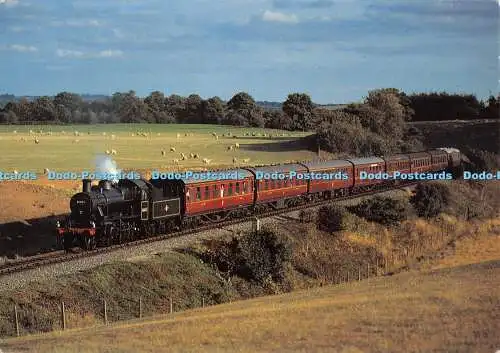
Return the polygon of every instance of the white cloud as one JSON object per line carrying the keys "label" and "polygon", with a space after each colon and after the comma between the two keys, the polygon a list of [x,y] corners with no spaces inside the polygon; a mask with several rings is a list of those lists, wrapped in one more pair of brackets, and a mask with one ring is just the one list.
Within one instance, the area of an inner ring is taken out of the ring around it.
{"label": "white cloud", "polygon": [[99,52],[97,56],[100,57],[118,57],[123,56],[123,52],[120,50],[107,50]]}
{"label": "white cloud", "polygon": [[8,46],[5,49],[20,52],[36,52],[37,50],[37,48],[33,46],[28,46],[17,44],[13,44]]}
{"label": "white cloud", "polygon": [[298,19],[296,15],[294,14],[290,14],[290,15],[278,12],[274,12],[267,10],[263,14],[262,18],[264,21],[275,22],[293,23],[297,23]]}
{"label": "white cloud", "polygon": [[7,6],[13,6],[18,4],[20,2],[17,0],[0,0],[0,4],[3,4]]}
{"label": "white cloud", "polygon": [[123,56],[123,52],[120,50],[105,50],[98,52],[88,52],[86,53],[81,51],[64,49],[56,49],[56,55],[60,57],[71,58],[83,58],[81,59],[88,58],[86,59],[93,58],[100,58],[119,57]]}
{"label": "white cloud", "polygon": [[51,25],[57,27],[65,26],[72,27],[99,27],[103,26],[103,22],[100,21],[95,19],[88,19],[86,20],[73,20],[57,21],[53,21],[52,20]]}
{"label": "white cloud", "polygon": [[71,50],[63,49],[57,49],[56,54],[57,56],[62,57],[67,57],[80,58],[84,56],[84,53],[80,51]]}

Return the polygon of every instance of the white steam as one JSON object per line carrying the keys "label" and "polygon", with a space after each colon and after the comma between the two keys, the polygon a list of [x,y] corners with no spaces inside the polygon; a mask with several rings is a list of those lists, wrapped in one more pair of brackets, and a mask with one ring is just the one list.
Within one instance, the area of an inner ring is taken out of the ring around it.
{"label": "white steam", "polygon": [[103,174],[106,176],[102,179],[107,179],[117,183],[119,179],[119,174],[122,171],[117,168],[117,163],[113,159],[108,156],[101,155],[96,157],[95,166],[96,164],[96,174]]}

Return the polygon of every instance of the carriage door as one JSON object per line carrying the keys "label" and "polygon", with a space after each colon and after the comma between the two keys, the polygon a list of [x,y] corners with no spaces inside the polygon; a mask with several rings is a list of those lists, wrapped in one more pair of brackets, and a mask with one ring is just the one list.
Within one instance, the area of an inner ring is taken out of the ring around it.
{"label": "carriage door", "polygon": [[141,220],[148,220],[149,206],[149,202],[147,201],[142,201],[141,204]]}

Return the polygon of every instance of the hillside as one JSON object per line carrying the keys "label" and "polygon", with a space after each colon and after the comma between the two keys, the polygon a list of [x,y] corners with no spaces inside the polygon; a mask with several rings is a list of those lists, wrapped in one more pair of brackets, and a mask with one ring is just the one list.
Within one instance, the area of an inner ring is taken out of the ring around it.
{"label": "hillside", "polygon": [[440,352],[444,351],[463,352],[479,351],[494,352],[500,345],[500,337],[496,334],[500,329],[500,305],[499,296],[500,260],[431,271],[426,273],[408,273],[337,286],[331,286],[272,297],[267,297],[178,313],[171,317],[160,316],[148,321],[134,321],[124,324],[87,330],[72,330],[41,336],[9,340],[0,345],[4,353],[27,352],[140,352],[309,352]]}

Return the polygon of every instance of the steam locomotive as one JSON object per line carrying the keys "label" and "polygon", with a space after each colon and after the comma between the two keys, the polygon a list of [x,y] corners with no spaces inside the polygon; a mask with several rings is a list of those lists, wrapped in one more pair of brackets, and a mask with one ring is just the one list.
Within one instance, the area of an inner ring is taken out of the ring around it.
{"label": "steam locomotive", "polygon": [[[57,225],[57,240],[59,247],[67,250],[76,245],[86,250],[92,250],[99,246],[107,246],[182,229],[212,222],[220,222],[229,218],[250,215],[263,209],[280,209],[320,199],[331,199],[385,188],[390,184],[404,183],[405,180],[390,178],[366,178],[362,175],[393,175],[397,173],[404,175],[415,173],[444,173],[457,174],[461,169],[462,154],[459,150],[451,148],[439,148],[430,151],[381,157],[358,158],[239,168],[225,171],[238,174],[238,179],[202,179],[191,177],[176,179],[122,179],[116,182],[101,179],[96,186],[88,179],[83,180],[83,190],[72,197],[70,201],[71,213],[64,222]],[[345,178],[309,179],[300,176],[314,174],[330,174],[341,173]],[[273,174],[286,177],[273,179],[258,177]]]}

